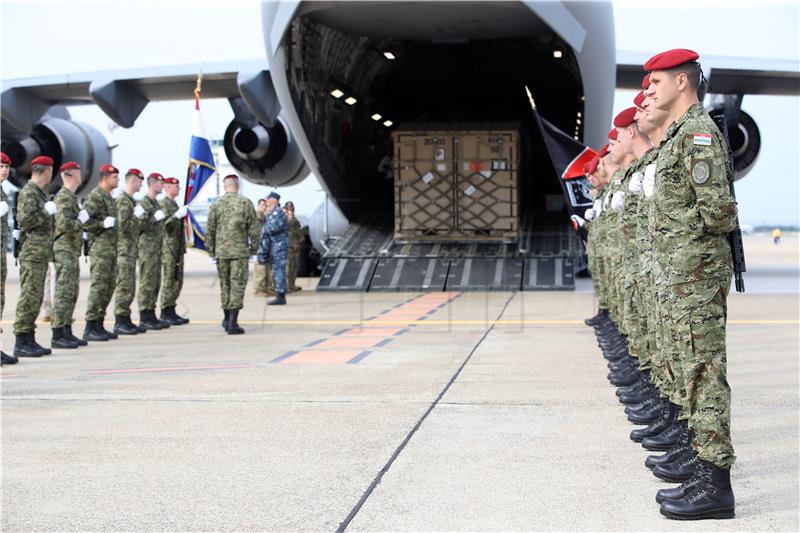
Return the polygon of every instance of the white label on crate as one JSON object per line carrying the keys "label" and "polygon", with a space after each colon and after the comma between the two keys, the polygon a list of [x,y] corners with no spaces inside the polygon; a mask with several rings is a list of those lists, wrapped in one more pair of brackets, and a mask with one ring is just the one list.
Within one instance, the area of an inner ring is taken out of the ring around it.
{"label": "white label on crate", "polygon": [[482,176],[486,179],[490,179],[492,176],[492,172],[487,170],[485,170],[480,172]]}
{"label": "white label on crate", "polygon": [[473,195],[476,191],[476,189],[475,187],[470,185],[464,192],[465,194],[469,196]]}
{"label": "white label on crate", "polygon": [[441,163],[436,165],[436,170],[439,172],[445,172],[446,170],[446,164]]}
{"label": "white label on crate", "polygon": [[445,150],[442,148],[437,148],[435,151],[435,160],[438,161],[443,161],[445,158]]}
{"label": "white label on crate", "polygon": [[433,174],[430,172],[429,172],[424,175],[423,175],[421,179],[422,179],[424,183],[429,184],[434,178]]}

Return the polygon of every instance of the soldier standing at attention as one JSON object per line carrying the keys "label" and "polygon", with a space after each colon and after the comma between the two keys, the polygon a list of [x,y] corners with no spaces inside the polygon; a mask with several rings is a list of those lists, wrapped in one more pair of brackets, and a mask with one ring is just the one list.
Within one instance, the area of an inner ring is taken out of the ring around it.
{"label": "soldier standing at attention", "polygon": [[297,287],[296,282],[299,266],[299,261],[303,243],[304,237],[300,223],[295,214],[295,207],[292,201],[286,201],[284,208],[287,216],[289,237],[289,252],[287,258],[287,284],[289,292],[294,292],[302,290],[302,287]]}
{"label": "soldier standing at attention", "polygon": [[155,311],[161,280],[162,244],[163,239],[165,214],[157,202],[155,197],[163,190],[163,176],[153,171],[147,178],[148,194],[138,204],[145,210],[140,223],[140,232],[138,244],[139,250],[139,263],[140,281],[138,297],[138,303],[140,311],[140,325],[147,329],[159,330],[169,328],[169,323],[157,319]]}
{"label": "soldier standing at attention", "polygon": [[106,331],[103,324],[107,307],[114,293],[115,286],[117,249],[116,206],[110,192],[117,187],[119,180],[119,170],[110,164],[100,166],[100,183],[87,197],[82,211],[89,217],[83,226],[88,235],[90,255],[90,288],[87,302],[86,317],[86,326],[83,337],[86,341],[105,341],[118,338],[116,334]]}
{"label": "soldier standing at attention", "polygon": [[43,348],[35,340],[35,321],[42,303],[46,272],[53,253],[53,217],[57,211],[57,206],[53,201],[46,201],[45,189],[51,181],[53,170],[53,161],[51,157],[39,156],[32,160],[32,176],[18,193],[16,215],[20,233],[19,240],[21,246],[18,258],[20,269],[20,295],[16,308],[16,319],[14,325],[16,340],[14,355],[18,357],[37,357],[51,353],[50,349]]}
{"label": "soldier standing at attention", "polygon": [[243,302],[248,276],[249,257],[255,255],[259,244],[259,235],[261,230],[255,210],[251,202],[238,194],[239,188],[238,176],[232,174],[225,177],[223,183],[225,194],[212,205],[208,215],[205,243],[212,262],[216,263],[220,282],[221,298],[221,306],[224,312],[223,328],[230,334],[241,334],[245,331],[238,323],[239,310],[243,307]]}
{"label": "soldier standing at attention", "polygon": [[286,264],[289,239],[287,218],[279,204],[280,195],[272,191],[267,198],[267,218],[261,234],[259,248],[259,262],[271,258],[272,269],[275,282],[276,298],[269,301],[266,305],[286,305],[285,295],[287,291],[286,274]]}
{"label": "soldier standing at attention", "polygon": [[660,490],[656,498],[661,502],[661,514],[677,519],[733,518],[736,504],[730,482],[730,468],[735,460],[730,434],[730,389],[726,377],[726,301],[732,277],[731,251],[726,235],[736,227],[737,207],[729,188],[732,172],[724,139],[698,98],[701,75],[698,54],[690,50],[676,49],[653,56],[644,66],[650,73],[651,105],[668,112],[672,123],[666,133],[656,163],[657,170],[654,194],[654,242],[655,256],[669,290],[670,327],[676,336],[675,344],[683,349],[680,358],[690,427],[693,431],[692,447],[698,461],[692,478],[678,488]]}
{"label": "soldier standing at attention", "polygon": [[164,197],[161,201],[160,206],[165,215],[164,230],[164,237],[162,245],[162,258],[161,258],[163,282],[161,290],[161,313],[160,320],[171,325],[181,325],[189,323],[189,319],[178,316],[175,310],[177,299],[180,294],[183,284],[185,245],[183,220],[188,215],[188,209],[185,205],[179,208],[175,200],[180,191],[179,179],[173,177],[164,178]]}
{"label": "soldier standing at attention", "polygon": [[[130,335],[137,335],[140,331],[140,327],[131,322],[131,305],[136,295],[136,267],[139,232],[139,222],[144,213],[144,209],[136,204],[133,195],[140,190],[144,177],[140,169],[132,168],[126,172],[123,193],[116,199],[117,217],[117,265],[115,303],[115,325],[113,330],[115,334]],[[142,327],[141,332],[147,331]]]}
{"label": "soldier standing at attention", "polygon": [[[2,230],[0,233],[0,266],[0,319],[4,308],[5,298],[5,283],[7,275],[7,258],[8,218],[9,206],[5,192],[2,188],[2,184],[9,177],[12,161],[5,153],[0,152],[0,226]],[[14,356],[0,351],[0,364],[15,364],[19,360]]]}
{"label": "soldier standing at attention", "polygon": [[87,341],[77,338],[72,331],[73,313],[78,298],[80,273],[79,262],[83,240],[82,235],[83,231],[82,224],[88,219],[88,215],[81,213],[75,192],[82,181],[81,170],[77,162],[66,162],[59,168],[63,185],[54,199],[58,209],[55,216],[55,235],[53,247],[54,255],[55,285],[52,312],[52,348],[74,348],[87,345]]}
{"label": "soldier standing at attention", "polygon": [[[253,287],[255,296],[266,296],[268,293],[268,269],[270,269],[269,265],[263,265],[258,262],[256,262],[254,266],[254,274]],[[267,203],[265,199],[259,199],[256,208],[257,217],[261,226],[265,223],[266,219]]]}

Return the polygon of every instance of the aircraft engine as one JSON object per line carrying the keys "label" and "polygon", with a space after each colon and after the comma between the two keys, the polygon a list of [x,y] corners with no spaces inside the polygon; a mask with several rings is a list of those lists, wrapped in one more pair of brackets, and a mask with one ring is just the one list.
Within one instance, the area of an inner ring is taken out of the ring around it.
{"label": "aircraft engine", "polygon": [[759,129],[754,119],[744,111],[740,110],[737,127],[728,129],[730,146],[734,156],[735,179],[740,179],[746,175],[753,167],[759,155],[761,144],[761,138]]}
{"label": "aircraft engine", "polygon": [[284,122],[279,118],[273,127],[267,127],[257,121],[245,122],[235,119],[229,124],[224,136],[224,147],[227,158],[231,165],[247,179],[256,184],[276,187],[294,185],[300,182],[308,176],[308,169],[298,146]]}

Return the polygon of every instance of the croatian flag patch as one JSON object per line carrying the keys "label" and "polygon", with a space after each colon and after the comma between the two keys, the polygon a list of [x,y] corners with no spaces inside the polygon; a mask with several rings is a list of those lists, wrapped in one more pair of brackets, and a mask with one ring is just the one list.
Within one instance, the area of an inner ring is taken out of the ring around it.
{"label": "croatian flag patch", "polygon": [[693,144],[696,145],[706,146],[710,146],[712,137],[711,134],[693,134]]}

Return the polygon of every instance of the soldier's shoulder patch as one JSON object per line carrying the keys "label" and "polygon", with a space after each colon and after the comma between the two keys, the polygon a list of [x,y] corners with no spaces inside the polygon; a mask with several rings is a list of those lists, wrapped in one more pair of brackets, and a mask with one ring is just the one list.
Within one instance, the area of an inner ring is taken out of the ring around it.
{"label": "soldier's shoulder patch", "polygon": [[696,133],[692,135],[693,145],[704,146],[711,146],[712,136],[710,133]]}
{"label": "soldier's shoulder patch", "polygon": [[691,177],[694,183],[700,185],[707,183],[711,176],[712,170],[712,166],[708,160],[702,159],[692,160],[691,171]]}

